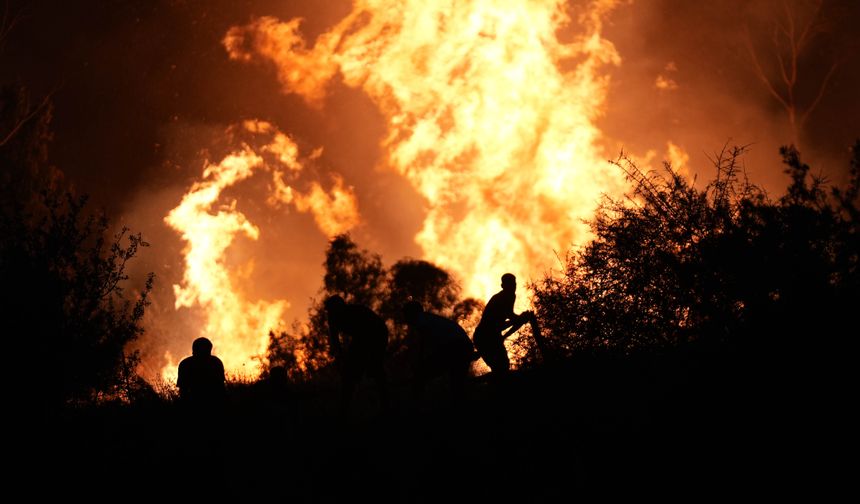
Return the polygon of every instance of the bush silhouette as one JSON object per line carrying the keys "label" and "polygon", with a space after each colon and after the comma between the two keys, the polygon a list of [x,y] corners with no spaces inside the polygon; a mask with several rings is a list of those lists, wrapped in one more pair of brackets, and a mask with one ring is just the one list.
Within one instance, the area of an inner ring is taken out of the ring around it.
{"label": "bush silhouette", "polygon": [[3,205],[0,214],[0,273],[4,288],[0,303],[14,359],[10,367],[18,387],[14,389],[22,404],[30,404],[36,412],[55,409],[72,402],[107,398],[128,398],[148,387],[135,373],[137,355],[125,351],[126,345],[143,333],[142,318],[153,280],[151,273],[135,295],[129,297],[123,288],[128,278],[126,266],[146,244],[140,234],[130,234],[125,227],[111,237],[109,220],[105,216],[88,211],[86,196],[77,196],[64,180],[61,172],[47,164],[47,147],[50,137],[50,107],[32,108],[22,88],[4,87],[0,119],[4,141],[0,149],[3,178]]}
{"label": "bush silhouette", "polygon": [[792,146],[780,150],[791,182],[784,196],[772,201],[764,191],[749,182],[739,165],[745,148],[724,149],[715,159],[717,177],[701,191],[666,164],[664,174],[645,172],[623,155],[614,163],[625,172],[633,188],[624,200],[605,200],[591,224],[595,240],[568,256],[564,273],[560,278],[547,276],[534,287],[536,308],[556,351],[566,356],[582,350],[628,354],[636,350],[670,348],[690,342],[737,345],[767,350],[811,347],[833,349],[831,340],[824,344],[823,335],[842,335],[838,328],[851,326],[849,307],[858,305],[858,197],[860,141],[854,146],[849,187],[827,191],[823,179],[813,176]]}

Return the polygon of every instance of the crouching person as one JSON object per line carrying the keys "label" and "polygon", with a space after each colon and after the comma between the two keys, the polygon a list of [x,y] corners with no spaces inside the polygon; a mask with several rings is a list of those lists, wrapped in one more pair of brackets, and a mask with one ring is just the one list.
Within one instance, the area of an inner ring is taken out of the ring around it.
{"label": "crouching person", "polygon": [[445,376],[449,383],[452,401],[456,404],[462,400],[465,382],[468,376],[472,362],[478,358],[471,341],[465,331],[457,322],[433,313],[425,312],[421,304],[415,301],[410,301],[403,308],[404,319],[409,327],[408,345],[411,358],[414,388],[417,400],[422,397],[427,382],[439,376]]}

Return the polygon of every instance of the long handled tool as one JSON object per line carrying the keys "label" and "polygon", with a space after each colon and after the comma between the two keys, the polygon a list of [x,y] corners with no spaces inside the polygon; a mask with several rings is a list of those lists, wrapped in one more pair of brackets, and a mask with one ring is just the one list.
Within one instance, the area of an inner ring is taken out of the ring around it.
{"label": "long handled tool", "polygon": [[551,354],[546,341],[541,332],[538,321],[533,311],[522,312],[514,323],[503,335],[503,340],[511,335],[528,322],[531,327],[531,331],[537,347],[545,363],[551,359]]}

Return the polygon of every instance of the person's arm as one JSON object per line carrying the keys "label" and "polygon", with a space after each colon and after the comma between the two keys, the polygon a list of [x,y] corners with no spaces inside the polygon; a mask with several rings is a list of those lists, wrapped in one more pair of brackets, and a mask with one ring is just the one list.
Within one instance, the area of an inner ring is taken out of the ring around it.
{"label": "person's arm", "polygon": [[509,325],[510,329],[501,336],[504,339],[511,335],[524,325],[531,322],[536,320],[534,313],[531,311],[525,311],[520,314],[515,316],[514,321],[513,319]]}
{"label": "person's arm", "polygon": [[220,359],[216,357],[217,361],[217,366],[219,378],[219,393],[223,395],[226,394],[226,380],[225,371],[223,363]]}
{"label": "person's arm", "polygon": [[184,361],[181,361],[178,367],[177,382],[177,389],[178,387],[180,397],[183,397],[187,391],[185,388],[186,383],[186,379],[185,374],[186,374]]}

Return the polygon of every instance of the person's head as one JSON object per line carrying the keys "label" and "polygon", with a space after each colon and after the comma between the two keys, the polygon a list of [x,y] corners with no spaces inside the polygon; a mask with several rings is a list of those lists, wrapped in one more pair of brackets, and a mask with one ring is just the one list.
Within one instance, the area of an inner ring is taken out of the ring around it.
{"label": "person's head", "polygon": [[336,320],[339,319],[346,305],[345,301],[341,296],[337,295],[332,295],[325,300],[324,305],[326,311],[330,319]]}
{"label": "person's head", "polygon": [[278,384],[286,382],[287,378],[287,374],[286,369],[284,366],[277,365],[270,368],[268,374],[268,380],[272,383],[276,383]]}
{"label": "person's head", "polygon": [[516,278],[513,274],[509,273],[505,273],[501,278],[501,286],[503,290],[508,291],[516,291]]}
{"label": "person's head", "polygon": [[192,354],[195,356],[202,355],[200,356],[211,355],[213,345],[211,341],[204,337],[200,337],[193,341],[192,346]]}
{"label": "person's head", "polygon": [[403,308],[403,312],[404,318],[407,323],[411,325],[417,322],[419,318],[424,311],[422,305],[417,301],[412,300],[406,303]]}

